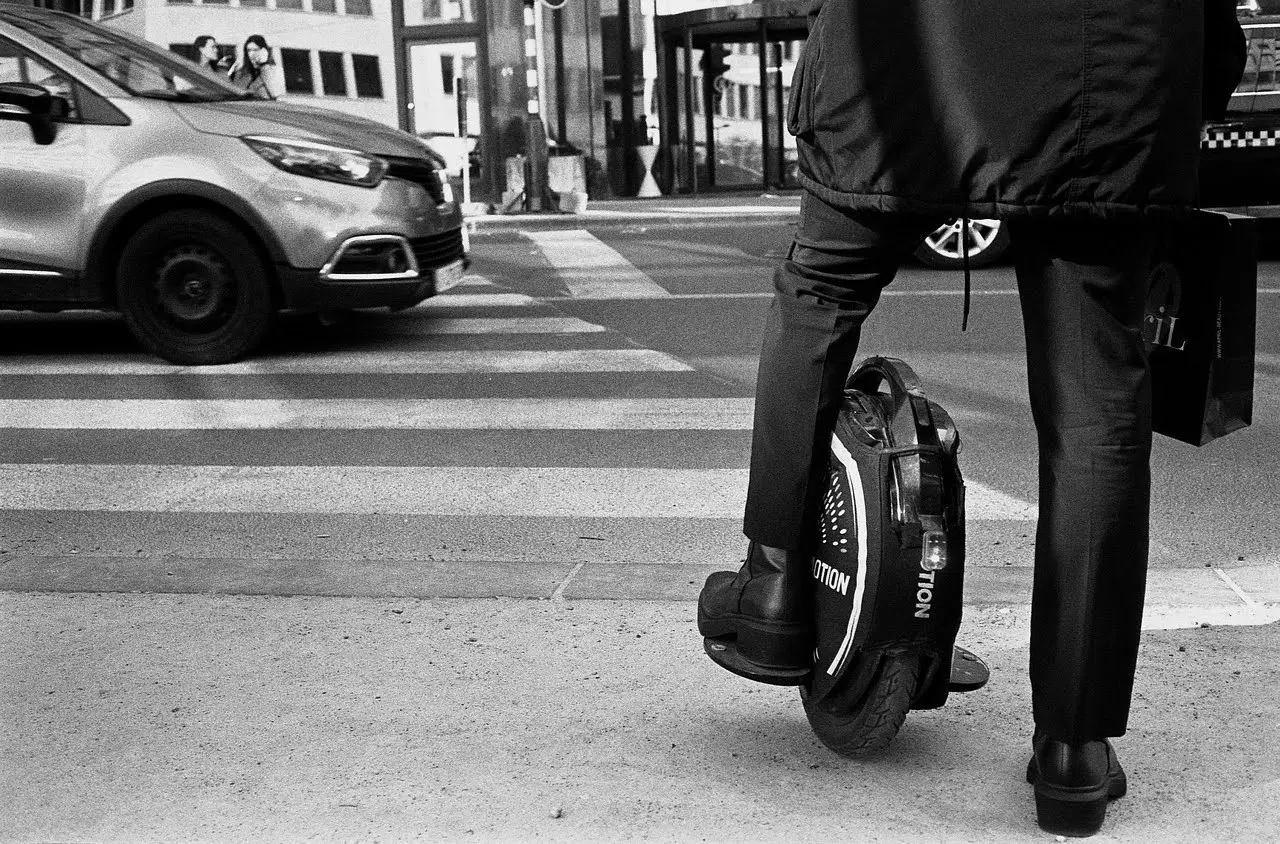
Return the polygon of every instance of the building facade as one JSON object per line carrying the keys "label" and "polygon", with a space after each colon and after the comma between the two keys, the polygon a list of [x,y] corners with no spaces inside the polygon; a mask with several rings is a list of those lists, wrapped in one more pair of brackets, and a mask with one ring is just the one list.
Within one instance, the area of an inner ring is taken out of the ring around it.
{"label": "building facade", "polygon": [[[213,35],[225,55],[234,59],[248,35],[261,35],[269,43],[274,64],[267,74],[272,93],[282,99],[358,115],[420,135],[445,154],[457,178],[466,169],[472,196],[496,203],[511,186],[512,160],[528,151],[530,110],[540,119],[549,154],[581,155],[591,196],[635,195],[645,175],[634,148],[663,142],[662,120],[691,109],[705,137],[683,139],[688,150],[666,151],[659,164],[664,189],[686,191],[768,181],[754,125],[767,115],[758,71],[758,43],[729,43],[728,70],[712,89],[698,61],[708,45],[704,37],[693,51],[691,98],[673,106],[665,101],[673,88],[661,79],[659,34],[664,17],[714,7],[755,8],[729,0],[34,0],[34,4],[79,14],[193,57],[196,36]],[[699,176],[679,179],[672,163],[690,156],[733,159],[720,167],[720,183]],[[778,78],[789,80],[793,45],[787,46]],[[529,104],[536,86],[536,107]]]}

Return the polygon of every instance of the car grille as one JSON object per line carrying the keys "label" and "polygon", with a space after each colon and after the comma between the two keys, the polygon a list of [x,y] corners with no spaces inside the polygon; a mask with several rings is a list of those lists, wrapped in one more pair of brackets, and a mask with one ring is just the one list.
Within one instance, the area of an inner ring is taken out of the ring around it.
{"label": "car grille", "polygon": [[434,168],[429,160],[388,156],[381,156],[389,165],[388,175],[397,178],[412,182],[423,187],[432,198],[433,202],[438,206],[444,204],[444,194],[439,172]]}
{"label": "car grille", "polygon": [[425,237],[413,238],[409,241],[420,269],[424,271],[440,267],[454,260],[464,258],[464,254],[461,229],[454,229],[443,233]]}

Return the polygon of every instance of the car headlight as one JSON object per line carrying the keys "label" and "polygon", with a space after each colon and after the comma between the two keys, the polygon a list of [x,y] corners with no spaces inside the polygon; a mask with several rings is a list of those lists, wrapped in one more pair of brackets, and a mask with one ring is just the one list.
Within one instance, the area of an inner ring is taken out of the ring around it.
{"label": "car headlight", "polygon": [[388,165],[383,159],[358,151],[307,140],[260,136],[245,136],[241,139],[259,155],[278,168],[297,175],[370,188],[378,185],[387,173]]}
{"label": "car headlight", "polygon": [[444,204],[452,204],[455,199],[452,186],[449,180],[447,171],[439,168],[436,173],[441,185],[442,199]]}

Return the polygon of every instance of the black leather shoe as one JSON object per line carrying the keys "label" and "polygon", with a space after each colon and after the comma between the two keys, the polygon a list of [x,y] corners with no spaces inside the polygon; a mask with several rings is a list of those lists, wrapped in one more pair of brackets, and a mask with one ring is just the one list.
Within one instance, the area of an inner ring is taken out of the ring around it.
{"label": "black leather shoe", "polygon": [[1072,745],[1038,733],[1033,740],[1034,752],[1027,769],[1027,782],[1034,784],[1038,825],[1049,833],[1074,837],[1085,837],[1097,833],[1104,822],[1108,800],[1123,796],[1127,790],[1127,777],[1117,758],[1111,743],[1104,739]]}
{"label": "black leather shoe", "polygon": [[[709,576],[699,597],[698,608],[698,630],[707,640],[707,653],[720,664],[732,671],[765,682],[788,684],[800,682],[810,669],[815,636],[811,609],[812,591],[809,581],[811,558],[806,554],[753,543],[749,544],[747,560],[738,572],[716,572]],[[732,661],[717,657],[731,651]]]}

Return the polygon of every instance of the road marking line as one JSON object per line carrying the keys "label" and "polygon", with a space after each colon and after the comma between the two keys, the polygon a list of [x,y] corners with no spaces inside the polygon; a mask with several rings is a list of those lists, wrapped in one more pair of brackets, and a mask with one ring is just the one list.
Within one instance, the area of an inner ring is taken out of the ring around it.
{"label": "road marking line", "polygon": [[1255,601],[1221,568],[1215,568],[1214,570],[1218,577],[1250,608],[1256,608],[1260,605]]}
{"label": "road marking line", "polygon": [[[688,293],[667,293],[664,298],[677,300],[756,299],[771,299],[774,293],[758,292]],[[884,290],[881,296],[905,298],[924,298],[940,296],[964,296],[963,290],[935,289],[925,290]],[[1017,296],[1017,289],[1005,290],[972,290],[972,296]],[[656,297],[647,294],[629,295],[623,291],[607,298],[623,300],[651,299]],[[537,296],[536,301],[543,303],[553,303],[564,300],[568,296]]]}
{"label": "road marking line", "polygon": [[523,233],[542,253],[572,297],[591,299],[641,298],[667,298],[671,294],[655,282],[618,252],[583,229],[555,231],[527,231]]}
{"label": "road marking line", "polygon": [[309,374],[437,374],[659,372],[693,371],[693,367],[667,354],[649,349],[603,349],[599,350],[428,351],[410,352],[317,352],[279,358],[263,357],[227,365],[192,367],[168,364],[149,357],[86,355],[63,355],[0,359],[0,376],[62,376],[66,375],[135,376],[239,376]]}
{"label": "road marking line", "polygon": [[246,513],[365,513],[450,516],[517,516],[567,518],[741,518],[747,470],[603,469],[494,467],[384,467],[68,466],[32,464],[0,467],[0,509],[36,510]]}
{"label": "road marking line", "polygon": [[250,430],[261,429],[328,430],[414,429],[419,430],[751,430],[754,400],[746,398],[590,399],[581,398],[481,398],[473,399],[291,399],[163,400],[129,399],[107,400],[52,399],[0,400],[0,428],[59,430]]}
{"label": "road marking line", "polygon": [[[745,504],[747,469],[476,467],[96,465],[42,464],[0,464],[0,510],[49,511],[393,514],[447,516],[521,516],[567,518],[699,518],[740,520]],[[1021,520],[1025,512],[995,512],[1008,503],[1005,495],[986,500],[988,488],[973,484],[968,507],[982,518]]]}
{"label": "road marking line", "polygon": [[519,293],[456,293],[451,292],[425,300],[417,305],[413,309],[437,310],[444,308],[489,307],[515,307],[535,305],[537,301],[532,297]]}
{"label": "road marking line", "polygon": [[1220,626],[1258,626],[1271,624],[1280,621],[1280,605],[1258,605],[1250,607],[1226,607],[1216,606],[1194,607],[1148,607],[1143,611],[1142,630],[1163,630],[1197,628],[1203,625]]}
{"label": "road marking line", "polygon": [[606,327],[572,317],[494,318],[450,318],[420,319],[408,324],[402,320],[375,324],[370,330],[378,336],[397,335],[429,336],[433,335],[504,334],[552,334],[597,333],[606,332]]}

